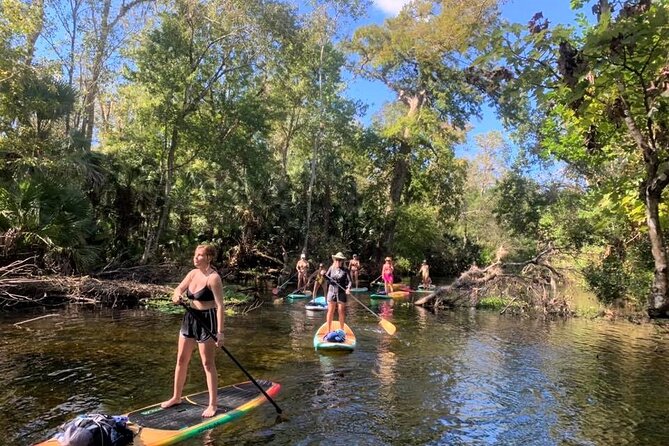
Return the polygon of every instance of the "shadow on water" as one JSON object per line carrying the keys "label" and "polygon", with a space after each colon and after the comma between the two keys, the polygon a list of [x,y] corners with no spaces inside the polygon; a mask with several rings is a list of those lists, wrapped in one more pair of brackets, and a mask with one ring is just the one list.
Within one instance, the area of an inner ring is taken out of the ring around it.
{"label": "shadow on water", "polygon": [[[362,294],[360,300],[397,326],[397,335],[388,336],[370,313],[354,301],[350,303],[347,322],[357,334],[357,349],[352,353],[322,355],[313,349],[312,336],[325,319],[325,312],[305,312],[303,301],[273,303],[270,295],[262,308],[244,316],[226,318],[226,346],[254,377],[281,382],[283,388],[276,399],[286,417],[279,417],[270,403],[237,421],[180,444],[189,445],[317,445],[321,444],[392,445],[452,444],[555,445],[665,445],[669,436],[669,335],[657,326],[582,320],[538,321],[470,311],[431,313],[400,301],[371,302]],[[90,310],[73,306],[58,311],[58,316],[34,321],[19,328],[12,324],[35,315],[14,315],[0,320],[0,430],[6,433],[0,444],[30,444],[51,436],[59,424],[83,412],[119,414],[166,399],[170,394],[180,314],[166,314],[153,310]],[[244,374],[221,352],[216,356],[221,386],[247,380]],[[194,356],[185,393],[199,392],[206,388],[198,358]]]}

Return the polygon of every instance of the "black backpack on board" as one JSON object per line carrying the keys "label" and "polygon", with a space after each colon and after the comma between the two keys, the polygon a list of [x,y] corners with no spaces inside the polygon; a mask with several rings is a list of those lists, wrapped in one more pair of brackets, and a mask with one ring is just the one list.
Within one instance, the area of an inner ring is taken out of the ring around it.
{"label": "black backpack on board", "polygon": [[134,434],[127,426],[127,418],[122,416],[110,416],[102,414],[87,414],[78,416],[73,420],[68,422],[60,426],[60,433],[55,437],[58,441],[60,446],[126,446],[132,442]]}

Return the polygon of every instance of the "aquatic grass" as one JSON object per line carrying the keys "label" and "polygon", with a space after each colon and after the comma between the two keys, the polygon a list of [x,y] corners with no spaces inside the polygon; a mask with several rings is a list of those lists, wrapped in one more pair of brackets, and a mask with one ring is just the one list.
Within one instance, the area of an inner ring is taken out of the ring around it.
{"label": "aquatic grass", "polygon": [[603,312],[601,308],[595,307],[589,306],[591,307],[576,307],[574,310],[574,316],[584,318],[590,319],[594,319],[601,316]]}
{"label": "aquatic grass", "polygon": [[502,310],[508,306],[513,307],[521,307],[522,303],[518,301],[512,301],[512,299],[498,296],[492,296],[480,299],[476,306],[477,309],[498,310]]}
{"label": "aquatic grass", "polygon": [[[237,291],[237,287],[225,287],[223,298],[226,305],[226,315],[233,315],[241,313],[235,310],[235,307],[245,306],[249,305],[254,301],[254,297]],[[172,304],[171,297],[165,295],[155,299],[149,299],[143,302],[147,308],[154,309],[167,314],[174,314],[181,313],[184,311],[180,306]]]}

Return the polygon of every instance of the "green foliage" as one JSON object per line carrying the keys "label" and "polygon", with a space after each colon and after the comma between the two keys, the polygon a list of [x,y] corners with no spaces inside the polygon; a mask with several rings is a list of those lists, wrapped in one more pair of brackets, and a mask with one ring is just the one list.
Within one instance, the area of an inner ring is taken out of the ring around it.
{"label": "green foliage", "polygon": [[486,297],[479,300],[476,306],[477,309],[483,309],[499,311],[506,307],[511,299],[500,297],[490,296],[492,297]]}
{"label": "green foliage", "polygon": [[493,211],[499,223],[512,231],[516,235],[526,235],[535,239],[539,239],[539,224],[541,215],[546,204],[546,198],[536,182],[515,172],[510,172],[506,177],[502,179],[496,187],[496,191],[498,195],[497,206]]}
{"label": "green foliage", "polygon": [[226,304],[237,305],[246,304],[252,302],[254,299],[254,297],[241,292],[237,291],[236,287],[224,287],[224,301]]}
{"label": "green foliage", "polygon": [[[456,277],[474,264],[483,265],[491,263],[485,256],[486,247],[468,238],[463,238],[450,233],[446,233],[442,235],[441,242],[433,247],[425,256],[430,265],[431,275],[439,275],[447,277]],[[415,272],[420,267],[416,264]]]}
{"label": "green foliage", "polygon": [[400,255],[396,255],[398,256],[393,257],[393,265],[395,270],[398,274],[400,276],[411,272],[412,270],[411,265],[412,267],[412,262],[408,259]]}
{"label": "green foliage", "polygon": [[597,228],[603,221],[602,216],[596,216],[597,208],[593,206],[588,196],[578,189],[569,189],[561,191],[557,196],[556,200],[546,207],[539,221],[540,232],[546,240],[553,240],[555,244],[563,249],[578,251],[589,245],[601,243],[602,238]]}
{"label": "green foliage", "polygon": [[[663,228],[667,222],[666,204],[660,203],[659,215],[654,215],[646,205],[656,192],[664,188],[665,160],[669,153],[669,99],[665,91],[667,87],[666,55],[669,51],[669,4],[663,0],[655,2],[617,2],[571,1],[572,8],[581,8],[593,3],[597,24],[588,23],[582,16],[578,21],[578,29],[571,26],[549,27],[548,21],[540,16],[533,17],[525,30],[519,25],[505,26],[490,42],[489,50],[470,71],[470,80],[488,94],[530,153],[565,163],[564,174],[577,186],[560,192],[549,202],[536,201],[540,196],[517,181],[507,184],[504,190],[509,198],[498,214],[517,236],[524,230],[533,237],[558,242],[562,248],[582,249],[592,246],[616,245],[621,240],[644,238],[648,227]],[[644,288],[640,283],[648,278],[648,265],[614,253],[593,261],[585,273],[600,298],[607,302],[623,298],[640,299]],[[656,236],[654,250],[665,250]]]}
{"label": "green foliage", "polygon": [[398,99],[384,109],[374,126],[384,141],[370,157],[380,183],[385,186],[387,204],[383,212],[386,223],[380,232],[382,249],[395,251],[394,236],[401,214],[400,207],[407,205],[438,206],[443,220],[452,222],[462,203],[461,192],[464,180],[464,166],[454,160],[454,146],[464,140],[463,130],[469,117],[478,114],[482,96],[466,79],[462,62],[477,51],[476,38],[495,26],[497,16],[496,1],[480,0],[469,2],[437,2],[423,0],[410,3],[397,17],[386,20],[382,26],[372,25],[359,28],[346,46],[357,58],[356,70],[367,78],[379,80],[397,94]]}
{"label": "green foliage", "polygon": [[622,263],[620,259],[608,257],[600,265],[592,264],[584,269],[584,275],[588,284],[593,292],[597,295],[598,299],[603,302],[609,304],[625,296],[626,286],[625,287],[626,278],[624,272]]}
{"label": "green foliage", "polygon": [[439,243],[439,236],[443,231],[438,230],[440,226],[439,221],[438,208],[435,206],[424,206],[417,204],[413,204],[399,209],[398,223],[395,242],[396,252],[413,264],[419,263],[434,246]]}
{"label": "green foliage", "polygon": [[[533,19],[526,31],[522,25],[500,26],[496,1],[417,1],[381,25],[360,27],[351,41],[339,46],[342,16],[360,13],[362,1],[313,1],[308,11],[280,2],[257,0],[242,2],[175,0],[148,12],[143,28],[122,43],[118,72],[103,75],[98,86],[104,93],[96,106],[106,110],[95,136],[100,145],[92,152],[82,149],[81,138],[73,129],[83,99],[57,76],[59,64],[25,66],[26,36],[39,26],[27,3],[16,0],[0,4],[0,230],[12,253],[34,251],[60,271],[81,271],[104,264],[136,263],[166,214],[164,231],[159,234],[156,260],[187,260],[196,241],[211,241],[221,248],[219,261],[260,273],[274,258],[293,257],[308,235],[310,258],[325,259],[338,250],[372,261],[388,253],[396,258],[399,271],[412,274],[423,259],[428,259],[434,275],[456,276],[474,263],[484,265],[495,260],[498,248],[505,247],[509,259],[526,260],[548,242],[567,250],[595,249],[627,240],[644,240],[645,206],[638,187],[646,169],[620,112],[619,82],[628,90],[625,96],[637,126],[646,132],[648,119],[663,151],[667,112],[665,75],[666,53],[666,2],[616,12],[599,27],[550,27],[540,19]],[[454,148],[465,141],[467,121],[477,114],[486,94],[525,144],[518,158],[562,161],[559,184],[543,181],[519,161],[512,170],[509,143],[493,133],[477,142],[477,157],[465,161],[455,157]],[[612,267],[593,258],[590,268],[592,287],[613,295],[640,297],[652,266],[641,244],[625,242],[629,253],[617,260],[624,273],[611,275]],[[346,50],[352,52],[355,72],[385,83],[398,96],[367,129],[355,119],[363,106],[344,98]],[[645,70],[646,89],[635,89],[634,71]],[[308,199],[311,205],[309,234],[305,233]],[[666,203],[661,203],[661,225],[667,224]],[[312,166],[316,181],[310,186]],[[575,8],[588,2],[572,1]]]}
{"label": "green foliage", "polygon": [[[91,159],[64,131],[64,122],[73,109],[77,93],[66,84],[56,79],[47,67],[23,65],[20,51],[6,50],[5,56],[14,57],[11,75],[0,80],[0,127],[3,135],[0,140],[0,230],[4,244],[3,254],[10,258],[29,252],[36,254],[44,267],[62,273],[89,270],[98,260],[98,250],[92,242],[96,230],[90,199],[85,192],[91,178]],[[4,70],[0,76],[9,74]]]}
{"label": "green foliage", "polygon": [[57,183],[44,178],[34,177],[29,180],[10,184],[5,187],[0,187],[0,231],[5,232],[5,243],[10,253],[21,252],[27,249],[44,254],[46,266],[59,272],[70,273],[76,271],[85,271],[97,262],[97,251],[90,243],[95,227],[91,218],[92,214],[88,200],[80,191],[66,184]]}
{"label": "green foliage", "polygon": [[166,314],[183,314],[184,310],[181,306],[172,304],[171,298],[166,297],[161,299],[149,299],[145,301],[146,308],[153,309]]}
{"label": "green foliage", "polygon": [[634,240],[626,245],[619,241],[613,245],[609,245],[601,261],[593,261],[584,268],[583,274],[589,287],[597,296],[600,301],[606,304],[610,304],[624,300],[633,302],[640,306],[645,304],[648,293],[648,284],[652,281],[653,271],[653,260],[650,254],[649,241],[645,238]]}

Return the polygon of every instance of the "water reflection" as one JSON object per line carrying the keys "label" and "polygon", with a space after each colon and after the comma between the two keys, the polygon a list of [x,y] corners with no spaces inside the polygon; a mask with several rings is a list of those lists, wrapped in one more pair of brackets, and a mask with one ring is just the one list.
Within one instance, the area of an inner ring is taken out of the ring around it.
{"label": "water reflection", "polygon": [[[324,313],[308,314],[302,301],[273,305],[270,295],[265,306],[247,315],[226,318],[226,346],[255,378],[280,381],[283,389],[276,399],[289,420],[278,424],[273,406],[267,404],[237,422],[209,431],[206,435],[183,442],[184,446],[258,444],[288,445],[301,444],[495,444],[664,445],[669,437],[669,365],[667,332],[652,326],[580,320],[550,322],[504,317],[491,313],[447,310],[436,315],[396,301],[370,302],[364,295],[358,298],[398,326],[397,335],[389,336],[378,326],[378,320],[353,300],[347,309],[347,320],[357,336],[357,349],[351,354],[323,355],[313,350],[312,336],[325,319]],[[7,433],[0,444],[29,444],[50,436],[58,425],[79,413],[99,411],[116,414],[160,401],[170,394],[175,342],[181,315],[147,310],[117,311],[74,308],[60,310],[59,316],[31,322],[27,331],[11,324],[35,315],[5,316],[0,325],[0,430]],[[216,358],[221,386],[248,379],[222,352]],[[205,389],[203,373],[191,373],[185,392],[192,393]]]}
{"label": "water reflection", "polygon": [[396,393],[397,389],[395,386],[397,377],[396,374],[397,359],[396,355],[392,350],[392,339],[388,336],[382,336],[377,343],[376,363],[373,372],[374,376],[379,380],[379,401],[383,403],[385,407],[390,408],[398,401],[398,397]]}

